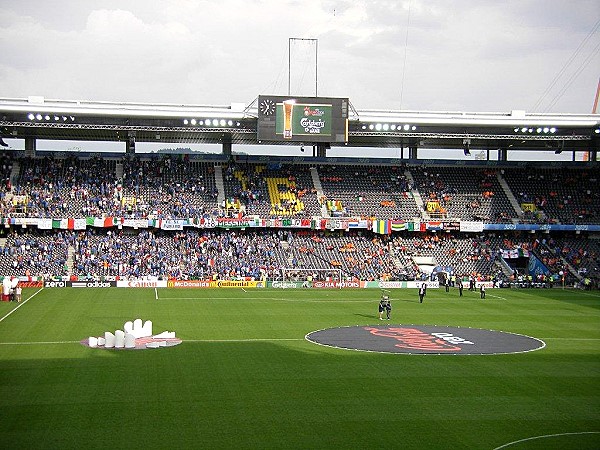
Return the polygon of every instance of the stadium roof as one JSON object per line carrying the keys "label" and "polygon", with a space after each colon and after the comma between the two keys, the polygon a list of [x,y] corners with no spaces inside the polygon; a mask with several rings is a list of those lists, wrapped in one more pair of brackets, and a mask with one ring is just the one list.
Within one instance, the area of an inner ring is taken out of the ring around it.
{"label": "stadium roof", "polygon": [[[54,100],[33,96],[26,98],[0,98],[0,130],[2,138],[109,141],[126,141],[132,137],[138,142],[203,143],[262,144],[257,139],[258,102],[223,105],[193,105]],[[513,149],[518,150],[597,151],[600,138],[600,114],[583,114],[529,113],[518,110],[505,112],[356,110],[352,106],[349,116],[348,142],[342,145],[366,147],[388,147],[458,149],[466,145],[475,150]],[[268,142],[268,144],[285,144],[282,142]]]}

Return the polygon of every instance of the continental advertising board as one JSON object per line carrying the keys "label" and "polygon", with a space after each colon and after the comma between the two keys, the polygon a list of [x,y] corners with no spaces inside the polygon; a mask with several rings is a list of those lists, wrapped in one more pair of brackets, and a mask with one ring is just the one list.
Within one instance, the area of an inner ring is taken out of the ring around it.
{"label": "continental advertising board", "polygon": [[251,281],[219,280],[215,281],[201,280],[169,280],[167,283],[167,287],[172,288],[265,288],[265,282],[261,281]]}

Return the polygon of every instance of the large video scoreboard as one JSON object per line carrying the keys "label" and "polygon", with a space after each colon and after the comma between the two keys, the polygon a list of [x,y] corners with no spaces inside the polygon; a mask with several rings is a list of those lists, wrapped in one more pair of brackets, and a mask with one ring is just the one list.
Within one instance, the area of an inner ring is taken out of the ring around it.
{"label": "large video scoreboard", "polygon": [[266,141],[310,143],[314,142],[345,143],[348,139],[348,98],[273,96],[265,96],[261,95],[258,99],[258,141]]}

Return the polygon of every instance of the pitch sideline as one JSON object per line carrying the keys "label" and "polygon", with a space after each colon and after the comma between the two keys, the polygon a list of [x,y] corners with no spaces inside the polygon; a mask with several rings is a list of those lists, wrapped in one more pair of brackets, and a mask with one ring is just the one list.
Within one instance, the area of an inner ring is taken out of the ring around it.
{"label": "pitch sideline", "polygon": [[535,440],[549,438],[562,436],[577,435],[596,434],[600,434],[600,431],[589,431],[585,432],[572,432],[552,434],[545,435],[535,436],[514,441],[502,445],[493,449],[494,450],[500,450],[519,443]]}
{"label": "pitch sideline", "polygon": [[16,307],[12,310],[7,313],[6,315],[1,318],[0,317],[0,322],[1,322],[10,315],[17,310],[45,288],[42,287],[28,298],[26,300],[22,302]]}

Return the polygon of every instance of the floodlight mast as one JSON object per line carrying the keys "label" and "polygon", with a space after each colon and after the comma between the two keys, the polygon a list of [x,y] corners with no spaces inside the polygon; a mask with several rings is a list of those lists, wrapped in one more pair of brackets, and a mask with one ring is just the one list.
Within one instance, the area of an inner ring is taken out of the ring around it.
{"label": "floodlight mast", "polygon": [[292,41],[306,41],[314,43],[315,47],[315,97],[318,97],[318,39],[310,38],[289,38],[288,41],[288,95],[292,96],[291,91],[291,47]]}

